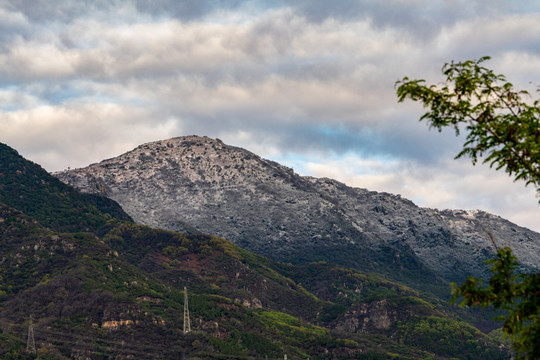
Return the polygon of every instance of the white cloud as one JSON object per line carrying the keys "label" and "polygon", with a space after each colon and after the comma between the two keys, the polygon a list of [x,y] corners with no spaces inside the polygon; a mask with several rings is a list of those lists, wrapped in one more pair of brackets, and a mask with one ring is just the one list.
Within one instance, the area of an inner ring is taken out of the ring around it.
{"label": "white cloud", "polygon": [[0,139],[50,170],[80,166],[119,154],[145,142],[175,136],[193,134],[214,136],[274,159],[287,159],[304,170],[375,190],[400,193],[427,206],[489,209],[524,224],[533,224],[536,202],[532,189],[524,190],[504,175],[451,160],[462,144],[450,131],[439,134],[427,131],[425,125],[416,123],[422,109],[417,104],[396,102],[394,82],[404,76],[439,81],[443,62],[493,55],[491,65],[519,87],[534,89],[540,82],[540,51],[535,37],[540,30],[538,10],[531,1],[515,8],[502,1],[392,1],[390,5],[372,1],[319,1],[224,3],[215,8],[212,2],[158,1],[154,9],[146,8],[143,2],[78,2],[62,0],[55,9],[34,6],[28,1],[0,3],[0,57]]}
{"label": "white cloud", "polygon": [[540,13],[532,13],[530,14],[519,14],[499,15],[492,17],[478,17],[474,19],[462,20],[441,29],[439,36],[433,41],[438,53],[452,54],[460,60],[488,55],[499,56],[509,51],[538,51],[537,40],[535,35],[540,29]]}
{"label": "white cloud", "polygon": [[61,107],[45,105],[28,110],[5,112],[0,112],[0,134],[10,140],[7,144],[18,150],[25,156],[43,166],[50,171],[62,170],[68,167],[80,167],[109,158],[130,150],[142,143],[169,137],[171,133],[179,133],[176,122],[166,119],[157,125],[147,122],[153,116],[147,110],[111,104],[79,104]]}
{"label": "white cloud", "polygon": [[9,52],[0,55],[0,72],[3,78],[15,81],[31,81],[47,79],[52,79],[73,74],[73,69],[72,64],[78,55],[70,51],[65,51],[52,44],[42,43],[38,41],[28,41],[18,38],[10,46]]}
{"label": "white cloud", "polygon": [[29,24],[26,18],[22,13],[8,10],[4,8],[0,8],[0,24],[5,28],[10,28],[19,29],[27,27]]}

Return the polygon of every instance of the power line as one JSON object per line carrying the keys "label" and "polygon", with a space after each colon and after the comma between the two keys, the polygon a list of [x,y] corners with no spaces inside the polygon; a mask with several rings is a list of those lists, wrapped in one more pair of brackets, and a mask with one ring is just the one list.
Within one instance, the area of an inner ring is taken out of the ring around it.
{"label": "power line", "polygon": [[[170,346],[158,345],[138,345],[134,343],[127,343],[123,341],[117,341],[70,332],[66,332],[56,329],[35,327],[32,322],[32,337],[27,337],[33,339],[35,335],[40,340],[44,340],[53,344],[55,348],[67,350],[79,349],[96,354],[102,354],[108,351],[123,353],[129,353],[140,356],[138,358],[156,358],[150,352],[160,353],[162,357],[165,353],[177,356],[177,352],[182,351],[182,349],[173,350]],[[4,325],[8,329],[20,329],[16,332],[22,334],[24,326],[0,319],[0,324]],[[105,346],[106,349],[101,351],[94,350],[89,343]],[[74,340],[86,341],[86,343],[79,343],[74,347],[64,344]],[[22,341],[20,335],[13,334]]]}
{"label": "power line", "polygon": [[[64,331],[47,327],[41,327],[31,321],[28,330],[28,340],[31,332],[32,340],[36,337],[38,342],[43,341],[49,342],[56,350],[63,350],[67,352],[80,351],[103,356],[110,352],[135,356],[139,359],[154,359],[166,357],[169,358],[185,358],[184,349],[179,348],[174,349],[169,346],[161,345],[144,345],[131,342],[118,341]],[[228,359],[244,359],[249,360],[256,359],[256,357],[243,355],[208,353],[204,352],[194,352],[189,356],[204,356],[215,359],[219,358]],[[0,323],[6,331],[15,330],[19,335],[14,334],[20,341],[26,327],[23,325],[0,319]],[[69,342],[75,340],[80,341],[75,345],[70,345]],[[266,359],[273,360],[283,360],[283,358],[270,358],[266,357]],[[103,346],[102,350],[95,349],[95,346]],[[36,353],[35,342],[33,341],[34,351],[32,352]]]}

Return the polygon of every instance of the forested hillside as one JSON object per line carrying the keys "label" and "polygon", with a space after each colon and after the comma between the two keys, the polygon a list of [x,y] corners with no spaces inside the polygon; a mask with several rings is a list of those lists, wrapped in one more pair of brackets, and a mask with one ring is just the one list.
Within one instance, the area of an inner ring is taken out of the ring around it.
{"label": "forested hillside", "polygon": [[[495,341],[468,323],[474,316],[448,306],[444,301],[374,274],[368,274],[323,262],[298,265],[279,263],[239,248],[226,240],[211,235],[181,233],[134,224],[121,210],[116,203],[96,197],[89,198],[58,182],[37,165],[25,160],[9,147],[2,146],[0,173],[0,352],[3,359],[63,359],[76,358],[99,359],[157,358],[164,359],[195,358],[278,358],[345,359],[433,359],[505,358],[507,352]],[[184,286],[188,289],[191,332],[184,333]],[[33,330],[34,342],[28,342],[29,329]]]}

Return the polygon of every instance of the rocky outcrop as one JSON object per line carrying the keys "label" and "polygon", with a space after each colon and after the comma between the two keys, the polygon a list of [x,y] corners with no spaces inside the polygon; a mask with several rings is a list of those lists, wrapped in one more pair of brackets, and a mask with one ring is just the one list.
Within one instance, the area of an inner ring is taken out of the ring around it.
{"label": "rocky outcrop", "polygon": [[122,327],[129,327],[137,324],[140,322],[137,320],[126,319],[124,320],[114,320],[104,321],[101,326],[102,328],[107,330],[114,331],[119,329]]}
{"label": "rocky outcrop", "polygon": [[419,207],[400,196],[349,187],[335,180],[300,176],[291,169],[260,157],[250,152],[207,137],[188,136],[144,144],[125,154],[84,168],[55,173],[58,178],[85,192],[104,195],[115,200],[139,223],[178,231],[198,231],[222,236],[245,248],[278,260],[297,261],[326,260],[373,271],[393,266],[395,270],[426,267],[447,280],[459,280],[468,275],[485,276],[488,270],[483,261],[493,256],[496,246],[510,246],[526,268],[538,269],[540,262],[540,234],[518,226],[496,216],[480,211],[447,210],[441,211]]}
{"label": "rocky outcrop", "polygon": [[255,297],[251,299],[245,299],[235,298],[234,301],[241,304],[245,307],[253,309],[259,309],[263,308],[261,301],[257,298]]}
{"label": "rocky outcrop", "polygon": [[335,329],[342,331],[354,333],[370,333],[387,330],[397,321],[404,322],[415,316],[426,316],[437,313],[435,311],[420,303],[412,304],[400,304],[384,299],[373,301],[374,302],[357,304],[349,308],[336,322]]}

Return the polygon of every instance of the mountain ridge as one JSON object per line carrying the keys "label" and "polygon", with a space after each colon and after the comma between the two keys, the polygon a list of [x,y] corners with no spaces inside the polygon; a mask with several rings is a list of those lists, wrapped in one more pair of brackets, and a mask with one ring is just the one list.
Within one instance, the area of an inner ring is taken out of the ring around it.
{"label": "mountain ridge", "polygon": [[426,274],[452,281],[459,281],[470,275],[487,276],[490,272],[483,262],[495,253],[494,238],[499,246],[511,246],[523,265],[523,270],[538,270],[540,262],[540,234],[483,211],[438,210],[419,207],[401,196],[350,187],[333,179],[300,176],[292,169],[262,158],[247,150],[225,144],[221,141],[193,135],[143,144],[124,154],[83,168],[54,173],[56,177],[84,192],[104,195],[116,201],[139,223],[179,231],[197,231],[223,236],[239,246],[277,260],[294,262],[329,261],[367,271],[379,270],[383,265],[393,267],[392,276],[400,276],[400,270],[410,271],[409,278]]}
{"label": "mountain ridge", "polygon": [[[111,200],[96,203],[105,209],[96,208],[95,202],[53,179],[45,170],[6,148],[0,152],[0,186],[9,204],[0,201],[0,355],[3,359],[142,359],[217,358],[238,359],[283,358],[284,352],[292,358],[335,359],[418,359],[427,357],[444,360],[450,358],[468,359],[474,356],[501,360],[508,352],[495,337],[483,334],[462,319],[474,322],[465,311],[448,306],[444,301],[382,278],[322,262],[300,265],[278,263],[235,246],[231,242],[212,235],[178,233],[136,224],[117,211]],[[192,332],[182,332],[185,289],[188,285]],[[25,344],[31,327],[35,334],[35,350]],[[484,332],[490,331],[498,325],[492,323]]]}

